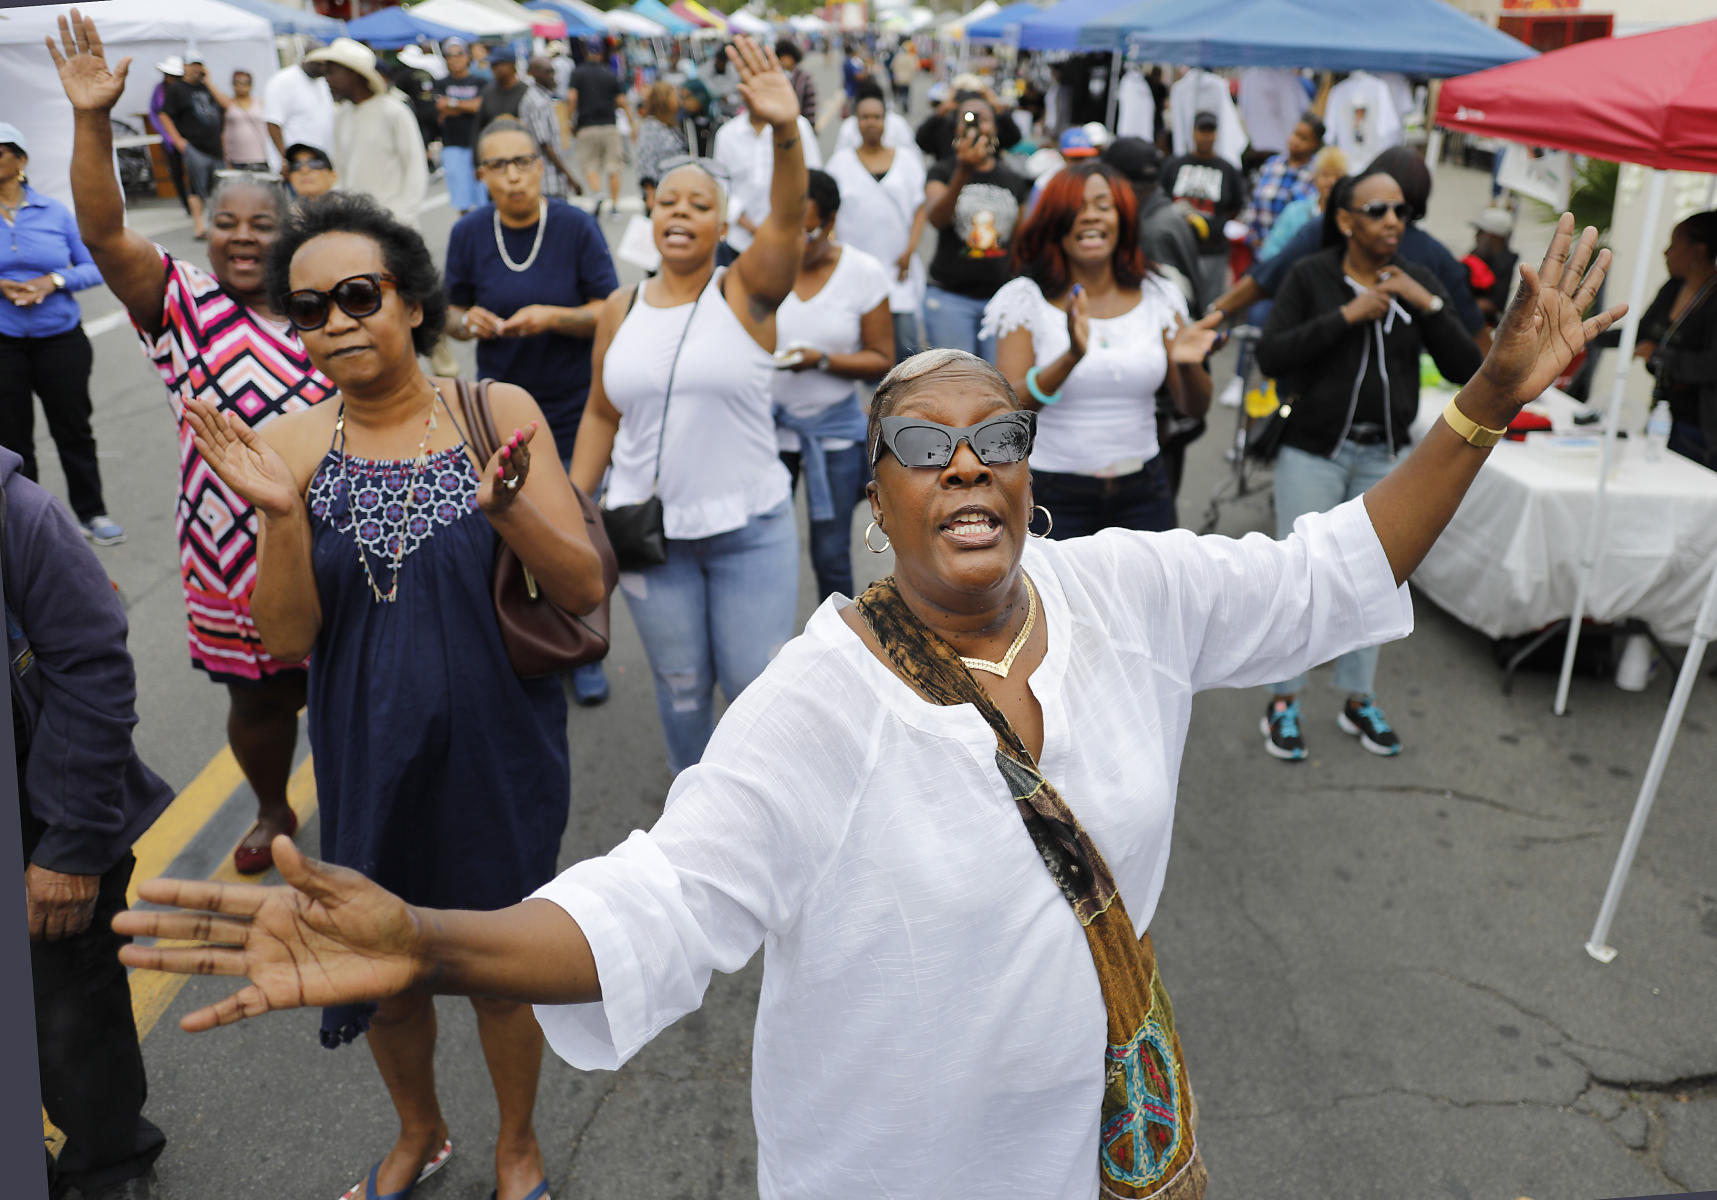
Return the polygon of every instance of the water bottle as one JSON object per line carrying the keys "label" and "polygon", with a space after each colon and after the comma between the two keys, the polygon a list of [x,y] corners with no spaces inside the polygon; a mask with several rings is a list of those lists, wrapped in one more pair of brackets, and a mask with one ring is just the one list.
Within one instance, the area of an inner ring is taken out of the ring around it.
{"label": "water bottle", "polygon": [[1653,405],[1647,421],[1644,450],[1646,459],[1653,462],[1660,461],[1667,446],[1671,429],[1671,419],[1667,401],[1659,400]]}

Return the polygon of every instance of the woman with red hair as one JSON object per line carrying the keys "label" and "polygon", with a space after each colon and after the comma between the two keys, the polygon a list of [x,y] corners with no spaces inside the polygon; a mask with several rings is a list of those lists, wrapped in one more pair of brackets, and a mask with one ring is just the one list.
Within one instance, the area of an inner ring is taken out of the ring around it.
{"label": "woman with red hair", "polygon": [[1048,531],[1059,538],[1087,535],[1108,527],[1163,531],[1175,525],[1174,499],[1160,458],[1156,427],[1157,393],[1164,387],[1181,413],[1200,417],[1208,408],[1212,384],[1203,364],[1215,335],[1187,324],[1182,293],[1153,269],[1138,245],[1137,203],[1129,183],[1105,163],[1091,162],[1065,168],[1050,180],[1014,243],[1018,276],[998,291],[985,310],[981,336],[998,338],[997,364],[1017,392],[1024,408],[1038,411],[1037,440],[1030,460],[1034,501],[1048,511]]}

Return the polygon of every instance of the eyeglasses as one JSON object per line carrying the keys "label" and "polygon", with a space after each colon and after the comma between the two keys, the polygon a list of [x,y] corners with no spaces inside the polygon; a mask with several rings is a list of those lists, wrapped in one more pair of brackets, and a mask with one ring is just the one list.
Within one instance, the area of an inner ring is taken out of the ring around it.
{"label": "eyeglasses", "polygon": [[663,160],[658,167],[658,179],[665,179],[670,172],[688,166],[694,167],[713,178],[725,188],[731,181],[731,174],[725,166],[713,159],[689,154],[673,156]]}
{"label": "eyeglasses", "polygon": [[960,441],[965,441],[983,464],[991,466],[1023,462],[1030,453],[1035,440],[1036,413],[1014,410],[965,428],[957,428],[915,417],[885,417],[881,419],[878,444],[873,447],[872,464],[879,460],[884,445],[904,467],[944,468],[951,462]]}
{"label": "eyeglasses", "polygon": [[1405,201],[1399,202],[1375,201],[1358,207],[1350,207],[1349,211],[1360,214],[1372,220],[1380,220],[1393,211],[1396,218],[1406,224],[1412,216],[1412,206]]}
{"label": "eyeglasses", "polygon": [[331,162],[325,158],[317,157],[310,157],[295,161],[291,165],[290,170],[295,173],[301,171],[314,169],[331,170],[332,166]]}
{"label": "eyeglasses", "polygon": [[531,167],[541,161],[541,154],[533,154],[510,157],[487,158],[480,160],[478,164],[482,169],[499,174],[510,169],[515,169],[521,173],[528,171]]}
{"label": "eyeglasses", "polygon": [[301,332],[322,328],[334,303],[351,318],[359,319],[376,314],[382,306],[384,288],[397,288],[397,282],[390,276],[377,273],[367,273],[344,278],[326,291],[303,289],[291,291],[286,298],[286,315],[292,326]]}

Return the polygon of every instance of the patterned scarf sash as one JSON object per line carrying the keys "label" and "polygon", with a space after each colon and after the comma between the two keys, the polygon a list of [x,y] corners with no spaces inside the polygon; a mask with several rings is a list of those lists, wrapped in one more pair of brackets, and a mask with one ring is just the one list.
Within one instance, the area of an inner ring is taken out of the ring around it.
{"label": "patterned scarf sash", "polygon": [[924,698],[937,705],[973,704],[992,727],[998,743],[996,762],[1041,858],[1083,927],[1098,975],[1107,1013],[1107,1041],[1099,1150],[1102,1197],[1201,1200],[1207,1177],[1195,1143],[1196,1109],[1184,1069],[1170,1001],[1159,977],[1150,935],[1137,936],[1104,859],[1065,801],[1046,779],[1010,723],[952,649],[911,614],[891,576],[872,585],[857,602],[866,623],[898,671]]}

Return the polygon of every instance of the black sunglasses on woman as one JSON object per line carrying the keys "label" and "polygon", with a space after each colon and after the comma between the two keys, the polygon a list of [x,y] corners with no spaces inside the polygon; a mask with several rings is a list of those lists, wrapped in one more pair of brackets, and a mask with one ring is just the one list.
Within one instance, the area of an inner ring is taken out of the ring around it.
{"label": "black sunglasses on woman", "polygon": [[301,332],[319,329],[324,325],[334,303],[351,318],[359,319],[373,315],[381,310],[384,288],[398,288],[392,276],[379,273],[365,273],[344,278],[326,291],[314,289],[298,289],[288,293],[285,305],[285,314],[293,327]]}

